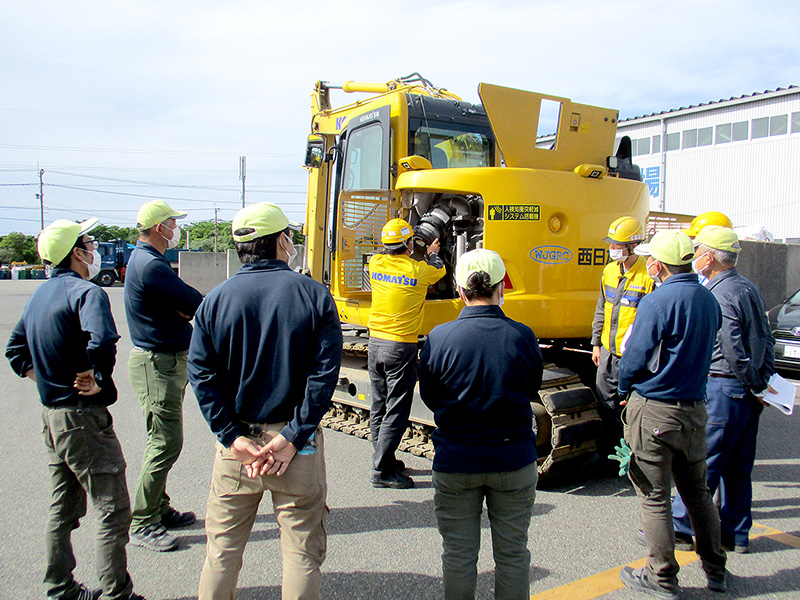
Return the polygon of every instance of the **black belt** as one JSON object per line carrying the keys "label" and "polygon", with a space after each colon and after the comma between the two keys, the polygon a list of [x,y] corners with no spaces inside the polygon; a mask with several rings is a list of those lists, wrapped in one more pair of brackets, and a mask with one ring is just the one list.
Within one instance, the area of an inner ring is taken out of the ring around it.
{"label": "black belt", "polygon": [[716,373],[709,373],[709,377],[720,378],[732,379],[736,379],[736,376],[732,374]]}

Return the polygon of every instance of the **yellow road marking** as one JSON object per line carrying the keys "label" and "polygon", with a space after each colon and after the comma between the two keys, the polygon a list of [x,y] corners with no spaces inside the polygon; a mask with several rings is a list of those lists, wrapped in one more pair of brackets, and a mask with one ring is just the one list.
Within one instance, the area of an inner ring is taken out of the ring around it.
{"label": "yellow road marking", "polygon": [[[532,595],[529,600],[590,600],[624,587],[619,577],[620,566],[549,590]],[[754,523],[750,536],[750,540],[762,537],[767,537],[791,547],[800,549],[800,539],[796,536],[762,525]],[[693,552],[675,551],[675,557],[680,566],[688,565],[699,560],[698,556]],[[622,566],[629,566],[635,569],[645,566],[647,559],[641,559]]]}

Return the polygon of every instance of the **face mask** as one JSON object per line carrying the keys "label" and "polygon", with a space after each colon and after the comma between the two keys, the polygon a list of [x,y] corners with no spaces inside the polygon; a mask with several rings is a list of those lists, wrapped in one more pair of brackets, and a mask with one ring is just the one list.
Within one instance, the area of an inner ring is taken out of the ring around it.
{"label": "face mask", "polygon": [[161,225],[172,232],[172,237],[168,239],[162,234],[161,234],[163,238],[167,241],[167,249],[171,249],[177,247],[180,236],[180,232],[178,227],[172,228],[169,227],[164,224]]}
{"label": "face mask", "polygon": [[628,257],[624,249],[609,249],[610,258],[614,261],[618,262],[622,261]]}
{"label": "face mask", "polygon": [[702,257],[706,255],[704,254],[692,261],[692,268],[694,272],[698,275],[702,277],[705,277],[703,273],[704,270],[708,268],[708,264],[704,267],[702,269],[698,268],[698,263],[702,258]]}
{"label": "face mask", "polygon": [[288,255],[287,260],[287,264],[297,256],[297,249],[295,248],[291,239],[288,235],[284,233],[282,239],[287,240],[284,244],[284,250]]}
{"label": "face mask", "polygon": [[650,266],[658,263],[654,262],[647,266],[647,272],[648,274],[655,283],[656,286],[659,286],[662,282],[658,273],[658,271],[655,275],[651,274],[650,270]]}
{"label": "face mask", "polygon": [[91,253],[93,258],[91,263],[86,262],[85,260],[81,259],[87,266],[88,272],[88,279],[92,279],[98,275],[101,269],[101,258],[99,253],[97,249],[94,249]]}

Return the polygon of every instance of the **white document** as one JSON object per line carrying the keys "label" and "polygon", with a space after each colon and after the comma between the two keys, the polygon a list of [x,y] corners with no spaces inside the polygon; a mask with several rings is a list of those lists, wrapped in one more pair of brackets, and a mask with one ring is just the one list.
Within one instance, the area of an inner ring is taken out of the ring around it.
{"label": "white document", "polygon": [[768,382],[771,387],[776,390],[776,394],[769,391],[766,391],[762,399],[769,404],[777,408],[787,415],[792,415],[794,406],[794,398],[796,393],[796,389],[794,384],[775,373]]}

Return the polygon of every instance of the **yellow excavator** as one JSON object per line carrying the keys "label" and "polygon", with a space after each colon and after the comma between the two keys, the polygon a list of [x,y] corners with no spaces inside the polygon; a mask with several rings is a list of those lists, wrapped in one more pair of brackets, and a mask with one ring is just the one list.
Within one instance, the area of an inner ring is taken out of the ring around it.
{"label": "yellow excavator", "polygon": [[[381,250],[380,229],[390,218],[401,217],[413,225],[415,245],[421,259],[426,245],[438,237],[448,274],[428,290],[421,334],[426,335],[435,325],[455,319],[461,310],[452,270],[461,253],[481,247],[498,251],[506,265],[504,313],[530,326],[548,349],[587,348],[602,269],[608,259],[604,239],[609,224],[620,215],[630,215],[645,223],[648,211],[648,191],[631,159],[630,139],[622,137],[613,156],[619,111],[575,103],[565,98],[481,83],[477,89],[482,104],[470,104],[416,74],[383,83],[344,82],[340,87],[317,81],[312,96],[312,115],[305,160],[309,176],[306,222],[306,267],[312,277],[329,285],[345,332],[344,360],[333,405],[324,424],[364,438],[369,436],[368,418],[371,394],[366,358],[371,294],[367,261]],[[600,423],[592,390],[571,370],[559,364],[549,364],[540,396],[532,401],[541,476],[557,472],[561,467],[585,461],[594,454]],[[429,434],[434,428],[432,415],[415,394],[409,430],[400,448],[421,455],[432,456]],[[334,108],[331,103],[331,90],[363,94],[354,102]],[[536,138],[543,126],[554,133]]]}

